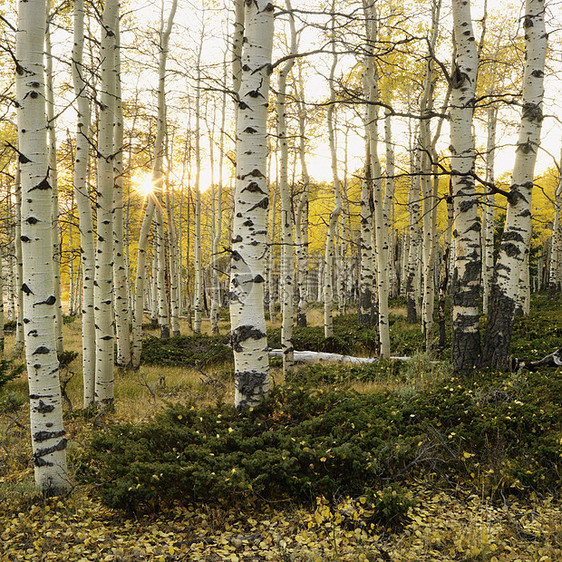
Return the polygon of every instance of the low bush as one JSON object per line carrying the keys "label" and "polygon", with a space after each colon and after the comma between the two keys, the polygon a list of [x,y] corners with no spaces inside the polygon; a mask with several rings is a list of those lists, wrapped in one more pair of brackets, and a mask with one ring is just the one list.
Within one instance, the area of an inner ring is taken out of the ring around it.
{"label": "low bush", "polygon": [[[525,376],[486,372],[465,379],[449,378],[428,384],[422,392],[379,392],[363,396],[349,389],[289,385],[277,387],[260,408],[240,415],[230,405],[198,410],[194,405],[174,406],[152,422],[140,425],[113,426],[97,434],[77,462],[77,472],[85,481],[104,482],[99,490],[105,504],[129,510],[151,510],[176,502],[206,502],[231,503],[264,500],[314,501],[316,497],[360,496],[367,490],[381,491],[380,484],[406,483],[413,478],[425,478],[436,483],[458,481],[494,495],[501,492],[525,495],[532,491],[559,494],[562,469],[562,447],[560,435],[562,372],[551,369]],[[315,366],[316,371],[333,372],[333,367]]]}
{"label": "low bush", "polygon": [[8,382],[17,378],[20,374],[24,372],[25,368],[24,364],[15,364],[10,360],[0,360],[0,388]]}

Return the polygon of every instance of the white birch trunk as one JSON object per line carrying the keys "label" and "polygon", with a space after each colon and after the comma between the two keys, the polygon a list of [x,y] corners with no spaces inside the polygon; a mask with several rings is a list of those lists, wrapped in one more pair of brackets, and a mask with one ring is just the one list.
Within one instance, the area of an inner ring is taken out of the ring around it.
{"label": "white birch trunk", "polygon": [[82,283],[82,358],[83,404],[85,408],[94,403],[95,359],[94,280],[95,270],[95,243],[92,213],[89,190],[87,180],[89,160],[89,144],[90,104],[84,74],[83,57],[84,35],[84,0],[74,0],[74,43],[72,53],[72,77],[77,106],[76,149],[74,168],[74,192],[79,216]]}
{"label": "white birch trunk", "polygon": [[115,316],[115,327],[117,350],[116,365],[120,368],[129,368],[131,364],[131,353],[129,327],[131,318],[128,300],[127,282],[129,275],[125,253],[125,235],[123,221],[123,209],[124,205],[123,186],[124,173],[123,158],[123,109],[121,87],[121,53],[119,21],[117,16],[115,26],[115,115],[114,138],[114,178],[113,201],[113,215],[112,219],[114,244],[113,251],[114,308]]}
{"label": "white birch trunk", "polygon": [[[142,349],[142,323],[144,312],[144,294],[146,274],[146,258],[150,228],[154,214],[156,198],[154,194],[149,194],[147,200],[139,237],[138,247],[133,322],[132,347],[132,365],[134,369],[139,369]],[[166,113],[165,90],[166,67],[169,39],[177,6],[177,0],[173,0],[165,30],[163,23],[161,30],[158,75],[158,91],[157,95],[158,113],[152,173],[152,181],[154,190],[161,189],[162,183],[162,164],[164,152],[164,139],[166,128]]]}
{"label": "white birch trunk", "polygon": [[21,289],[23,282],[23,265],[22,250],[21,227],[21,211],[22,193],[20,164],[19,159],[17,160],[14,184],[15,198],[15,238],[14,242],[15,248],[15,269],[14,274],[16,286],[17,304],[17,313],[16,330],[13,355],[17,357],[21,356],[24,352],[23,307],[23,292]]}
{"label": "white birch trunk", "polygon": [[[324,338],[333,337],[333,325],[334,273],[336,230],[342,209],[341,186],[338,174],[338,170],[334,124],[335,98],[335,71],[338,61],[335,46],[335,38],[332,37],[332,61],[329,78],[330,94],[330,101],[327,113],[327,122],[331,160],[331,164],[334,192],[334,206],[330,214],[326,242],[323,295],[324,305]],[[332,34],[335,34],[335,23],[332,18]]]}
{"label": "white birch trunk", "polygon": [[454,206],[454,232],[455,246],[454,285],[452,309],[452,359],[454,371],[460,374],[469,374],[479,363],[480,351],[479,320],[481,257],[480,233],[481,227],[478,212],[478,200],[474,183],[475,152],[472,128],[478,59],[471,18],[470,3],[466,0],[452,0],[456,58],[451,78],[451,108],[450,112],[451,164],[452,172],[451,181]]}
{"label": "white birch trunk", "polygon": [[310,181],[306,159],[306,122],[307,116],[302,76],[299,76],[298,85],[299,90],[295,97],[298,110],[299,140],[299,155],[303,184],[302,191],[295,214],[295,236],[297,267],[296,281],[297,289],[297,326],[302,327],[307,326],[306,306],[307,302],[307,287],[309,278],[308,265],[308,217],[309,187]]}
{"label": "white birch trunk", "polygon": [[257,0],[246,6],[246,27],[242,63],[242,78],[239,94],[237,125],[236,160],[236,188],[234,198],[234,206],[230,292],[231,338],[235,363],[235,406],[239,409],[254,407],[269,393],[270,381],[264,306],[264,259],[266,254],[268,197],[266,173],[267,159],[267,110],[273,34],[273,5],[266,0]]}
{"label": "white birch trunk", "polygon": [[367,18],[367,37],[369,53],[366,60],[366,98],[368,102],[368,114],[367,121],[370,146],[373,183],[373,197],[375,224],[376,273],[378,308],[378,324],[381,356],[387,359],[390,355],[390,343],[388,297],[388,234],[384,217],[384,200],[381,175],[381,168],[378,153],[378,104],[379,98],[377,70],[374,58],[374,50],[377,37],[377,16],[372,6],[368,6],[364,5]]}
{"label": "white birch trunk", "polygon": [[530,242],[532,225],[531,204],[535,164],[540,141],[541,128],[543,117],[542,107],[544,92],[544,72],[547,47],[547,35],[544,22],[545,4],[544,0],[526,0],[526,13],[523,23],[526,45],[526,56],[523,80],[523,107],[511,185],[508,200],[506,220],[494,273],[484,351],[484,361],[487,366],[506,366],[513,327],[513,320],[519,282]]}
{"label": "white birch trunk", "polygon": [[194,249],[194,316],[193,331],[196,335],[201,333],[203,306],[203,274],[202,251],[201,212],[200,178],[201,170],[200,130],[201,76],[201,53],[203,45],[203,36],[201,39],[197,60],[197,88],[195,106],[195,180],[193,188],[194,198],[194,235],[193,239]]}
{"label": "white birch trunk", "polygon": [[49,180],[52,190],[52,209],[53,235],[53,256],[52,265],[54,272],[54,295],[57,300],[55,312],[55,320],[57,340],[57,353],[63,353],[63,329],[61,292],[60,281],[60,260],[61,256],[58,193],[57,150],[55,124],[53,70],[51,47],[50,18],[50,0],[46,6],[46,16],[45,50],[46,108],[48,132],[49,156]]}
{"label": "white birch trunk", "polygon": [[22,289],[23,295],[23,318],[29,388],[31,436],[36,487],[45,495],[54,495],[66,492],[70,488],[66,462],[67,441],[63,425],[59,370],[56,348],[55,314],[58,303],[55,296],[54,272],[52,266],[53,233],[51,212],[52,188],[49,182],[49,165],[45,100],[45,83],[43,59],[45,30],[45,0],[20,0],[18,7],[18,23],[16,35],[16,86],[19,156],[22,198],[21,217],[21,232],[23,267]]}
{"label": "white birch trunk", "polygon": [[561,231],[560,214],[562,206],[562,149],[558,167],[559,178],[555,194],[554,207],[554,213],[552,230],[551,249],[549,265],[548,282],[548,288],[549,298],[553,298],[556,293],[560,290],[560,271]]}
{"label": "white birch trunk", "polygon": [[[294,63],[294,58],[290,58],[280,70],[277,98],[277,130],[280,148],[279,173],[279,189],[281,200],[281,272],[280,287],[282,311],[281,344],[283,352],[283,372],[285,376],[293,371],[294,365],[294,349],[293,336],[294,314],[294,265],[293,212],[288,177],[288,151],[286,113],[286,91],[287,79]],[[295,25],[290,0],[286,0],[291,32],[290,55],[295,55],[297,50]]]}

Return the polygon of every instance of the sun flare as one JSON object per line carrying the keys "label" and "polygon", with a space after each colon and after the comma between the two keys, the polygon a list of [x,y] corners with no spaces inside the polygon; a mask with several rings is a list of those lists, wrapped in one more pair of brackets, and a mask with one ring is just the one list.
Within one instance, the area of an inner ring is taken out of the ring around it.
{"label": "sun flare", "polygon": [[153,182],[150,176],[141,176],[136,178],[135,185],[135,189],[141,194],[146,197],[147,196],[154,192],[155,187]]}

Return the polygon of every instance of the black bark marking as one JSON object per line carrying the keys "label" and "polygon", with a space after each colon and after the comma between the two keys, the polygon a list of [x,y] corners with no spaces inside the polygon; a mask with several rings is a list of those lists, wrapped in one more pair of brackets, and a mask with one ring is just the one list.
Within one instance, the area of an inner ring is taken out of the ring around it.
{"label": "black bark marking", "polygon": [[248,213],[249,212],[258,208],[267,209],[269,205],[269,201],[268,197],[264,197],[263,199],[248,209]]}
{"label": "black bark marking", "polygon": [[67,445],[67,439],[63,438],[57,444],[50,447],[42,448],[37,450],[33,455],[33,459],[34,465],[38,467],[43,466],[53,466],[53,463],[44,460],[43,457],[47,455],[51,454],[57,451],[61,451],[66,449]]}
{"label": "black bark marking", "polygon": [[33,187],[29,189],[28,193],[37,189],[40,190],[47,190],[51,189],[51,186],[49,182],[47,177],[40,182],[40,183]]}
{"label": "black bark marking", "polygon": [[50,349],[48,347],[44,346],[40,346],[31,354],[33,355],[37,355],[46,354],[50,353]]}
{"label": "black bark marking", "polygon": [[[235,373],[235,388],[242,396],[251,397],[257,395],[264,395],[264,387],[267,377],[267,373],[255,371],[243,371]],[[247,400],[243,400],[239,406],[239,409],[243,409],[251,405]]]}
{"label": "black bark marking", "polygon": [[36,306],[44,304],[50,305],[54,305],[56,302],[56,297],[52,295],[51,295],[44,301],[38,302],[33,304],[33,306]]}
{"label": "black bark marking", "polygon": [[59,431],[39,431],[33,434],[34,441],[39,442],[43,442],[47,440],[62,437],[67,433],[64,429]]}
{"label": "black bark marking", "polygon": [[46,404],[42,401],[44,400],[39,400],[39,402],[38,406],[34,407],[35,412],[43,414],[52,412],[55,408],[55,406]]}
{"label": "black bark marking", "polygon": [[22,286],[22,292],[27,295],[33,294],[33,293],[25,283]]}
{"label": "black bark marking", "polygon": [[266,334],[260,330],[250,325],[242,325],[232,331],[231,336],[231,344],[234,351],[241,352],[244,350],[240,344],[249,339],[257,340],[262,338],[266,338]]}

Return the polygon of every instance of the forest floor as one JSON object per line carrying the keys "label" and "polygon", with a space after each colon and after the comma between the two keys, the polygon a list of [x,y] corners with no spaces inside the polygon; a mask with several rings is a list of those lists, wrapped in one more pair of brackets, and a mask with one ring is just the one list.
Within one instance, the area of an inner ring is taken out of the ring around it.
{"label": "forest floor", "polygon": [[[498,482],[493,495],[487,487],[440,478],[439,486],[424,477],[410,479],[407,489],[412,504],[402,525],[395,528],[380,526],[370,529],[355,524],[354,508],[345,496],[312,502],[263,501],[239,506],[178,502],[153,513],[133,515],[105,506],[99,498],[96,485],[77,481],[68,497],[48,499],[37,497],[33,490],[26,383],[23,376],[0,388],[0,561],[38,560],[167,561],[332,561],[343,560],[396,561],[533,561],[542,562],[562,560],[562,507],[559,488],[543,493],[520,494],[506,483]],[[116,377],[116,411],[104,423],[143,425],[172,404],[194,401],[211,405],[231,401],[231,387],[211,384],[224,374],[224,364],[205,369],[207,376],[192,368],[145,364],[137,374],[121,373]],[[525,358],[536,359],[561,345],[562,307],[559,302],[555,311],[546,301],[538,301],[540,318],[522,323],[516,350]],[[80,377],[69,372],[67,390],[73,412],[67,407],[65,421],[70,442],[69,453],[71,463],[98,430],[92,418],[80,414]],[[353,383],[353,388],[363,394],[383,390],[407,394],[425,375],[418,373],[416,380],[392,377]],[[65,349],[80,349],[80,320],[65,324]],[[397,353],[411,352],[400,321],[395,319]],[[559,395],[544,408],[562,421],[561,399]],[[560,325],[545,335],[540,322],[554,318]],[[282,382],[281,372],[274,366],[274,377],[279,386]],[[320,312],[313,309],[309,318],[320,321]],[[557,432],[562,447],[562,422],[558,421]],[[402,318],[402,309],[394,307],[394,319]],[[551,370],[552,376],[561,379],[562,369]],[[80,362],[79,357],[71,366],[78,374]],[[7,335],[7,355],[14,341]]]}

